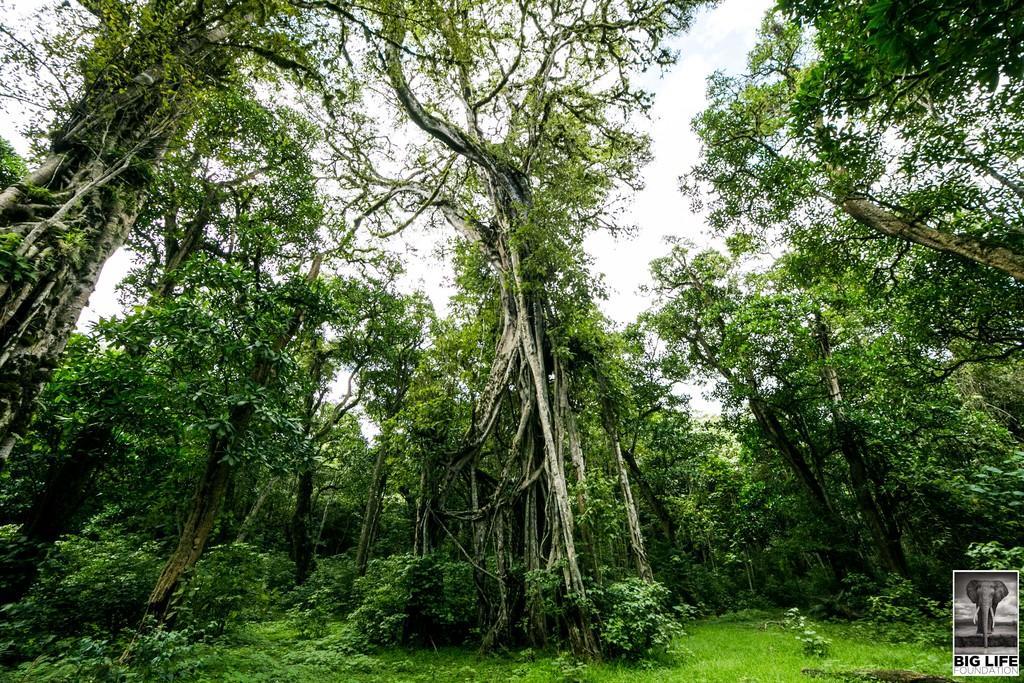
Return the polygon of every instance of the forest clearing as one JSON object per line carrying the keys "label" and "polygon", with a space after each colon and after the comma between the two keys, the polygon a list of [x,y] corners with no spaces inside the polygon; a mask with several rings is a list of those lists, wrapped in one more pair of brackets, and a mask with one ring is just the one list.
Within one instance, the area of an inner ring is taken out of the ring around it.
{"label": "forest clearing", "polygon": [[1017,677],[1024,513],[1024,4],[1005,0],[0,0],[0,681],[947,681],[955,671]]}

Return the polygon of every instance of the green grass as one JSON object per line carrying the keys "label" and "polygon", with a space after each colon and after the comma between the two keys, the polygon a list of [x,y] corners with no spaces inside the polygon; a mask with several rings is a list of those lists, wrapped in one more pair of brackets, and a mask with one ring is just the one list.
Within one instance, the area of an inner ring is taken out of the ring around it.
{"label": "green grass", "polygon": [[[250,625],[217,643],[192,648],[184,658],[196,666],[178,680],[239,683],[308,683],[325,681],[438,683],[455,682],[537,682],[578,680],[599,683],[646,681],[729,682],[816,681],[800,673],[805,666],[832,671],[862,668],[908,669],[924,673],[949,675],[951,657],[945,648],[914,644],[894,644],[877,641],[863,630],[846,624],[818,624],[817,632],[832,641],[831,654],[826,659],[804,655],[795,634],[773,623],[764,628],[764,617],[708,619],[690,625],[671,661],[633,665],[618,663],[575,664],[568,658],[545,652],[522,651],[483,657],[471,649],[457,648],[383,649],[367,654],[352,654],[344,651],[344,629],[338,626],[322,639],[302,639],[285,621]],[[8,672],[11,681],[88,680],[70,661],[21,666],[17,672]],[[991,678],[987,681],[1017,680]]]}

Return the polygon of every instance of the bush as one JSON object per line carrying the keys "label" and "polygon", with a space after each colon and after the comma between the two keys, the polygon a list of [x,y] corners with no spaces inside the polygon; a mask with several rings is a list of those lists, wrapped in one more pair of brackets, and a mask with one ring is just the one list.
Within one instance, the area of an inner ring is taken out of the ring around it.
{"label": "bush", "polygon": [[134,643],[131,667],[117,661],[124,645],[119,642],[86,637],[65,641],[67,647],[57,656],[41,656],[12,670],[16,680],[44,683],[136,681],[157,682],[194,681],[203,663],[196,655],[196,646],[191,644],[188,632],[156,630],[138,638]]}
{"label": "bush", "polygon": [[357,579],[354,586],[359,605],[350,616],[357,630],[365,634],[370,642],[377,644],[393,644],[403,641],[405,623],[407,618],[407,608],[412,599],[412,591],[408,577],[409,569],[416,559],[409,555],[397,555],[384,559],[374,560],[369,564],[366,575]]}
{"label": "bush", "polygon": [[893,642],[929,642],[937,645],[947,643],[949,638],[948,610],[938,602],[922,596],[920,591],[908,580],[894,575],[890,575],[878,594],[867,598],[868,605],[866,619],[874,632]]}
{"label": "bush", "polygon": [[831,651],[832,641],[822,636],[812,627],[808,626],[796,637],[802,644],[803,655],[823,658],[828,657]]}
{"label": "bush", "polygon": [[316,647],[346,655],[363,654],[372,650],[372,646],[365,633],[357,629],[353,623],[347,622],[327,636],[316,641]]}
{"label": "bush", "polygon": [[828,656],[831,652],[832,641],[818,633],[813,623],[808,620],[797,608],[791,608],[785,612],[783,623],[785,628],[796,632],[796,638],[802,645],[803,655],[823,658]]}
{"label": "bush", "polygon": [[265,557],[249,545],[237,543],[213,548],[204,555],[179,589],[176,612],[178,625],[191,630],[201,637],[220,636],[229,625],[263,616],[269,603],[266,581]]}
{"label": "bush", "polygon": [[548,619],[558,621],[564,616],[566,606],[561,598],[563,584],[562,567],[557,565],[551,568],[533,570],[526,572],[524,578],[527,598],[533,605],[539,605],[540,612]]}
{"label": "bush", "polygon": [[290,619],[303,637],[312,638],[323,637],[332,618],[339,617],[353,608],[353,587],[356,576],[354,563],[350,558],[343,556],[319,559],[315,570],[303,585],[295,587],[286,598],[286,602]]}
{"label": "bush", "polygon": [[139,637],[134,646],[132,656],[132,668],[139,673],[143,681],[184,681],[195,680],[196,672],[202,667],[202,660],[196,656],[197,646],[192,643],[194,636],[186,630],[166,631],[157,629]]}
{"label": "bush", "polygon": [[12,670],[11,680],[30,681],[37,683],[65,683],[69,681],[121,681],[124,668],[116,660],[115,646],[108,640],[85,637],[75,641],[67,641],[67,647],[59,658],[41,656]]}
{"label": "bush", "polygon": [[557,674],[557,680],[561,683],[582,683],[587,679],[588,667],[587,663],[576,659],[566,654],[560,654],[554,661],[554,667]]}
{"label": "bush", "polygon": [[467,563],[447,561],[437,556],[419,558],[409,555],[397,555],[371,562],[366,575],[356,580],[354,586],[359,605],[351,615],[354,626],[373,643],[382,645],[414,640],[435,642],[440,639],[450,643],[462,641],[469,633],[475,619],[476,597],[472,569]]}
{"label": "bush", "polygon": [[263,561],[266,580],[266,587],[271,599],[278,602],[287,601],[289,595],[295,587],[295,565],[286,552],[278,551],[263,552]]}
{"label": "bush", "polygon": [[20,602],[5,606],[0,614],[0,649],[19,657],[35,656],[63,636],[87,636],[101,639],[115,635],[124,628],[137,626],[149,594],[162,567],[163,559],[157,544],[125,534],[123,530],[114,527],[77,536],[71,536],[57,542],[47,559],[42,563],[37,581]]}
{"label": "bush", "polygon": [[669,590],[657,582],[645,582],[635,577],[614,583],[603,589],[593,591],[601,621],[601,638],[609,655],[633,659],[641,659],[666,650],[674,638],[683,633],[675,614],[668,608]]}
{"label": "bush", "polygon": [[1024,547],[1005,547],[995,541],[986,543],[972,543],[966,553],[970,561],[971,566],[988,569],[999,569],[1024,572]]}
{"label": "bush", "polygon": [[867,613],[870,597],[879,594],[879,585],[877,580],[857,572],[851,572],[842,579],[842,588],[837,594],[827,596],[815,607],[820,616],[848,619],[856,619],[863,618]]}

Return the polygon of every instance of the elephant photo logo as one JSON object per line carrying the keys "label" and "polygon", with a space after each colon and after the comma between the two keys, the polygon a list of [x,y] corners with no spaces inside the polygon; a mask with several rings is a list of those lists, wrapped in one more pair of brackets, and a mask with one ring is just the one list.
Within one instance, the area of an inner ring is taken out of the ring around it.
{"label": "elephant photo logo", "polygon": [[953,571],[953,674],[961,676],[1019,676],[1019,577],[1016,571]]}

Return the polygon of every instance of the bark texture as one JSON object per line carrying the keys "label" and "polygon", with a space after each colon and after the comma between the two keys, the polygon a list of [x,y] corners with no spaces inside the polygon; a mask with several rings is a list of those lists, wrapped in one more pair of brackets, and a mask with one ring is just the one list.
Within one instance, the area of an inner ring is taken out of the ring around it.
{"label": "bark texture", "polygon": [[[37,396],[51,374],[95,286],[104,263],[125,240],[146,197],[150,177],[189,111],[190,96],[209,78],[222,75],[229,63],[229,54],[215,45],[230,35],[233,24],[227,20],[189,39],[178,40],[158,64],[136,54],[140,46],[165,43],[161,36],[135,35],[126,47],[122,62],[84,85],[81,98],[66,121],[52,136],[50,153],[39,168],[22,181],[0,192],[0,232],[4,237],[4,257],[16,265],[13,272],[0,277],[0,463],[6,460],[29,420]],[[185,70],[166,68],[170,64],[185,66]],[[178,27],[182,35],[188,35],[187,27]]]}
{"label": "bark texture", "polygon": [[[208,455],[205,466],[191,503],[189,513],[182,527],[177,546],[166,563],[148,599],[147,613],[155,618],[158,623],[172,622],[172,599],[186,572],[195,566],[204,550],[221,508],[233,469],[226,458],[234,440],[226,437],[212,437],[208,449]],[[245,429],[252,416],[252,408],[248,405],[232,411],[231,424],[237,428]]]}
{"label": "bark texture", "polygon": [[1002,271],[1019,281],[1024,281],[1024,255],[1002,245],[990,245],[969,237],[939,230],[913,220],[906,220],[867,198],[859,196],[848,196],[839,202],[842,209],[857,222],[885,235],[905,240],[940,252],[949,254]]}
{"label": "bark texture", "polygon": [[[498,279],[501,321],[490,372],[474,408],[474,419],[461,452],[455,455],[436,479],[424,469],[416,531],[417,552],[429,552],[427,527],[435,515],[435,501],[469,466],[474,468],[503,411],[517,428],[511,444],[502,445],[504,468],[484,504],[478,473],[473,474],[474,501],[467,516],[477,522],[474,531],[476,563],[484,561],[483,545],[491,547],[496,572],[478,573],[478,581],[496,580],[501,604],[493,610],[484,641],[485,647],[507,636],[509,619],[507,596],[514,592],[502,567],[509,545],[504,534],[508,511],[514,507],[523,509],[522,560],[528,572],[557,567],[561,577],[560,598],[565,608],[560,627],[573,651],[580,656],[596,656],[600,650],[587,606],[587,593],[578,549],[576,522],[564,464],[568,455],[581,482],[585,472],[584,459],[563,393],[570,387],[554,356],[547,328],[556,320],[544,292],[546,283],[556,276],[524,267],[535,245],[521,238],[522,229],[528,222],[534,201],[529,174],[492,149],[481,134],[471,102],[464,102],[468,124],[462,129],[422,106],[406,79],[401,60],[400,33],[385,49],[385,65],[390,84],[399,102],[413,123],[477,170],[485,184],[491,216],[487,222],[461,212],[450,202],[438,200],[434,191],[423,193],[459,232],[480,247]],[[541,610],[540,599],[527,582],[525,604],[530,639],[542,645],[551,627]],[[641,559],[641,575],[650,576],[631,496],[626,503],[632,512],[631,537]],[[628,476],[623,481],[623,492],[629,494]]]}
{"label": "bark texture", "polygon": [[654,580],[653,573],[648,559],[640,524],[639,515],[634,500],[628,472],[615,421],[614,409],[606,399],[603,406],[605,429],[609,436],[624,506],[631,554],[636,565],[639,578],[649,582]]}

